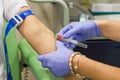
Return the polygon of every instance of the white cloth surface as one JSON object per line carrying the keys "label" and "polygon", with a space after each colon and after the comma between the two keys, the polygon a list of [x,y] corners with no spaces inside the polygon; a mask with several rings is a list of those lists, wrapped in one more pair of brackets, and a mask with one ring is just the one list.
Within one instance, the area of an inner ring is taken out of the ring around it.
{"label": "white cloth surface", "polygon": [[0,80],[6,80],[6,77],[4,69],[4,57],[3,48],[2,39],[2,35],[3,23],[4,19],[8,21],[8,20],[14,16],[20,9],[22,6],[28,6],[25,1],[26,0],[0,0]]}

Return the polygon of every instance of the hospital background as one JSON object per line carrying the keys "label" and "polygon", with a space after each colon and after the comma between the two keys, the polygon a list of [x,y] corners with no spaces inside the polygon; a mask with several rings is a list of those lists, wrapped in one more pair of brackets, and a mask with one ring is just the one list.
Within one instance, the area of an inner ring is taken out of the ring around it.
{"label": "hospital background", "polygon": [[[38,18],[44,24],[51,30],[55,33],[59,32],[60,29],[71,22],[77,21],[81,22],[82,21],[93,20],[97,19],[98,20],[115,20],[120,21],[120,0],[26,0],[33,12]],[[16,60],[16,56],[17,56],[18,60],[19,61],[14,63],[14,62],[11,61],[12,68],[13,80],[79,80],[74,77],[62,78],[57,78],[51,74],[51,72],[47,69],[42,68],[42,66],[39,67],[40,63],[34,59],[36,58],[37,54],[34,54],[35,52],[30,46],[18,32],[15,31],[16,34],[17,33],[16,42],[18,45],[14,46],[16,47],[19,46],[19,48],[18,52],[16,51],[17,54],[12,60]],[[103,37],[96,37],[96,38],[83,42],[86,43],[88,46],[87,50],[77,46],[74,50],[75,51],[80,51],[80,52],[88,57],[107,64],[115,66],[120,67],[120,43],[107,39]],[[83,79],[86,80],[91,80],[93,79],[87,78]],[[17,63],[18,68],[14,68],[16,64]],[[31,55],[32,53],[35,57],[31,57]],[[10,38],[14,38],[11,36],[10,34]],[[15,33],[10,33],[13,35]],[[8,46],[9,48],[9,43]],[[17,70],[19,71],[14,71]]]}

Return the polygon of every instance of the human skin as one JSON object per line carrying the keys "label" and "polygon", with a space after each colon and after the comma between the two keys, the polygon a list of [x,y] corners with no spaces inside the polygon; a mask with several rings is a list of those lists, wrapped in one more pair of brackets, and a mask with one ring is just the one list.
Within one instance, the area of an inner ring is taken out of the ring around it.
{"label": "human skin", "polygon": [[[22,35],[30,44],[35,50],[38,54],[45,54],[49,52],[55,51],[56,49],[55,43],[56,39],[54,37],[54,33],[51,31],[43,24],[37,19],[38,18],[33,15],[31,15],[27,17],[26,18],[21,25],[20,24],[19,30]],[[29,8],[26,7],[23,7],[19,12],[23,11]]]}
{"label": "human skin", "polygon": [[[33,15],[31,15],[27,17],[20,26],[19,29],[19,30],[22,35],[29,43],[37,53],[41,55],[42,54],[46,54],[52,52],[56,50],[56,48],[55,44],[56,40],[54,36],[54,33],[50,30],[43,24],[37,19],[38,18]],[[64,79],[67,80],[71,80],[69,79],[75,80],[79,80],[73,75],[68,75],[70,76],[65,76]],[[22,7],[20,11],[18,13],[28,9],[28,7]]]}
{"label": "human skin", "polygon": [[109,39],[120,42],[120,36],[119,38],[120,28],[120,21],[104,20],[95,20],[95,22],[99,27],[102,32],[103,36]]}
{"label": "human skin", "polygon": [[[76,72],[77,72],[83,76],[89,77],[90,78],[94,80],[120,80],[120,75],[119,77],[120,73],[120,68],[116,67],[101,63],[102,62],[95,61],[89,58],[82,56],[80,58],[79,56],[78,67],[79,67]],[[73,66],[75,66],[75,64],[76,58],[80,55],[76,55],[73,60]]]}
{"label": "human skin", "polygon": [[[94,80],[120,80],[120,75],[119,77],[120,73],[120,68],[113,66],[108,65],[97,61],[91,59],[83,56],[82,55],[79,57],[78,66],[79,67],[78,70],[75,71],[79,73],[80,73],[80,74],[88,77],[93,79]],[[120,35],[119,37],[120,31],[120,23],[119,21],[103,20],[95,20],[95,22],[99,27],[104,37],[117,41],[119,41],[120,43]],[[73,59],[73,66],[75,66],[76,60],[79,55],[76,55]]]}

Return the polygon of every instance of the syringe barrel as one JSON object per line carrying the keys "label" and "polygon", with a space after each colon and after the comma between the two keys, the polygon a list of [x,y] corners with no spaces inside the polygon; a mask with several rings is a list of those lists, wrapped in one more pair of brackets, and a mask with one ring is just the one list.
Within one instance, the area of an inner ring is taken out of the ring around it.
{"label": "syringe barrel", "polygon": [[87,48],[89,46],[85,44],[74,40],[69,38],[70,39],[63,39],[63,40],[71,43],[83,48]]}

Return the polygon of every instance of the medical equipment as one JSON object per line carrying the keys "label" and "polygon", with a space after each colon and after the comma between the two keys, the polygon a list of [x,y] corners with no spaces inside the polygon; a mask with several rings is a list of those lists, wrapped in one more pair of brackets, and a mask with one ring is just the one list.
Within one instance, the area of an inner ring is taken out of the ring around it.
{"label": "medical equipment", "polygon": [[89,8],[89,9],[92,13],[93,14],[119,14],[120,12],[120,4],[118,3],[97,3],[91,2]]}
{"label": "medical equipment", "polygon": [[83,48],[88,48],[88,45],[87,45],[83,43],[81,43],[75,40],[68,38],[63,38],[63,35],[61,34],[57,34],[56,37],[58,40],[69,42]]}

